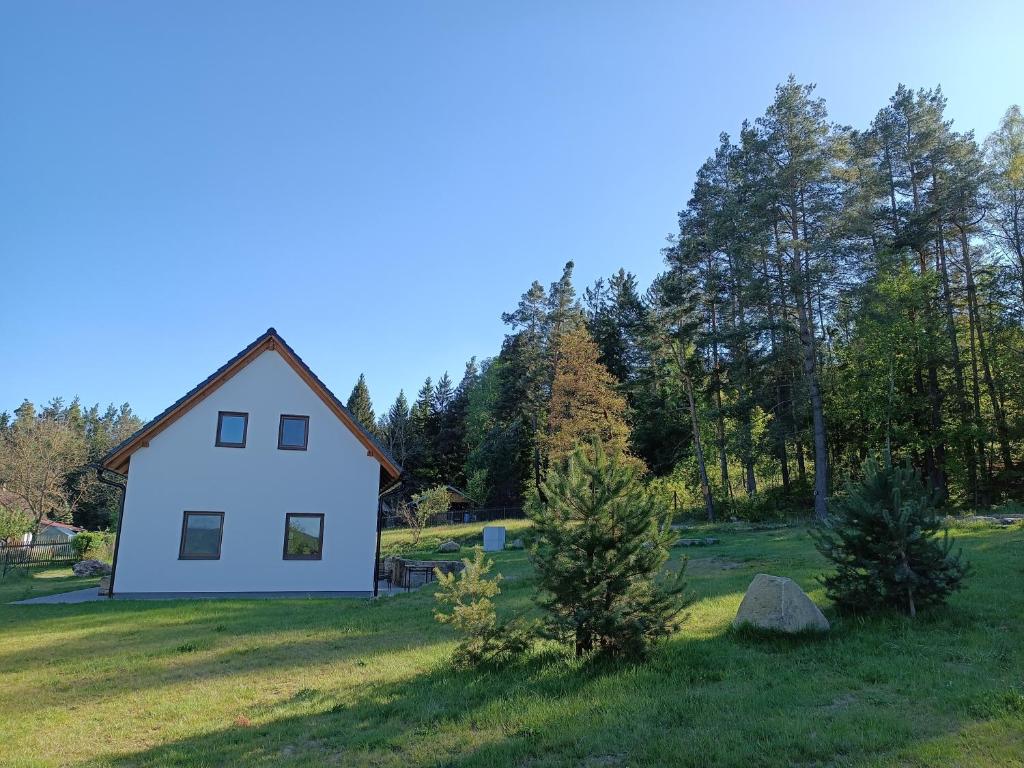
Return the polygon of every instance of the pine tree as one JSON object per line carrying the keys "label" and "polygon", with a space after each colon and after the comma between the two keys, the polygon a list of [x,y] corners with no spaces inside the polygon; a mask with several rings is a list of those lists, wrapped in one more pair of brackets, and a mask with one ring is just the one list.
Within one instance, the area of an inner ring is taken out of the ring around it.
{"label": "pine tree", "polygon": [[409,406],[404,391],[401,390],[386,415],[382,416],[378,428],[380,434],[391,454],[399,464],[404,465],[409,451],[410,429],[411,431]]}
{"label": "pine tree", "polygon": [[441,480],[437,467],[436,443],[437,429],[437,419],[435,413],[435,390],[432,379],[428,375],[419,391],[410,412],[410,434],[407,472],[423,487],[434,484]]}
{"label": "pine tree", "polygon": [[439,451],[444,458],[443,472],[448,483],[464,489],[467,484],[466,464],[469,448],[467,441],[467,422],[469,415],[470,398],[480,379],[475,356],[467,362],[462,380],[457,386],[443,415],[438,440]]}
{"label": "pine tree", "polygon": [[578,657],[596,651],[609,655],[642,656],[655,641],[674,631],[684,604],[682,570],[665,580],[658,579],[674,538],[669,528],[670,514],[647,493],[635,468],[628,466],[618,454],[606,454],[598,442],[577,449],[563,468],[551,468],[544,483],[545,504],[538,504],[529,512],[537,533],[533,559],[538,571],[542,605],[549,613],[548,627],[556,636],[571,639]]}
{"label": "pine tree", "polygon": [[950,593],[960,588],[968,567],[952,549],[953,544],[936,509],[936,493],[927,489],[910,465],[894,466],[887,455],[881,466],[876,458],[870,456],[863,465],[863,481],[848,486],[847,496],[835,505],[834,514],[827,524],[812,533],[817,549],[838,567],[836,573],[823,579],[828,595],[842,611],[860,612],[891,606],[914,617],[919,609],[944,602]]}
{"label": "pine tree", "polygon": [[372,433],[376,433],[377,427],[377,422],[364,374],[360,373],[358,379],[351,392],[346,404],[348,409],[362,426]]}
{"label": "pine tree", "polygon": [[1002,120],[998,129],[989,136],[985,143],[986,158],[991,172],[988,185],[991,203],[995,238],[999,247],[1011,257],[1018,282],[1020,298],[1024,301],[1024,114],[1018,105],[1008,109]]}
{"label": "pine tree", "polygon": [[441,483],[463,485],[461,475],[464,462],[464,455],[462,449],[460,428],[456,421],[456,414],[454,410],[456,391],[449,376],[446,371],[438,381],[434,391],[431,416],[433,424],[432,436],[433,446],[433,454],[436,458],[438,475]]}
{"label": "pine tree", "polygon": [[626,421],[626,400],[616,389],[616,380],[599,361],[599,350],[585,326],[580,325],[562,334],[557,343],[555,351],[555,371],[548,417],[548,432],[543,442],[549,463],[553,465],[562,462],[580,445],[588,445],[595,439],[599,440],[607,451],[621,455],[629,454],[629,428]]}
{"label": "pine tree", "polygon": [[708,478],[701,432],[701,418],[697,378],[702,372],[695,341],[700,323],[697,295],[692,274],[674,268],[657,278],[651,290],[652,309],[648,332],[652,365],[672,379],[661,386],[667,391],[675,390],[673,401],[685,405],[681,410],[689,413],[690,435],[697,467],[698,479],[708,520],[715,520],[715,505]]}
{"label": "pine tree", "polygon": [[645,322],[646,308],[638,292],[636,277],[631,273],[621,269],[606,281],[602,278],[597,280],[593,287],[586,289],[584,296],[587,309],[587,325],[600,351],[600,361],[619,382],[625,384],[634,381],[637,377],[643,361],[643,352],[640,337]]}

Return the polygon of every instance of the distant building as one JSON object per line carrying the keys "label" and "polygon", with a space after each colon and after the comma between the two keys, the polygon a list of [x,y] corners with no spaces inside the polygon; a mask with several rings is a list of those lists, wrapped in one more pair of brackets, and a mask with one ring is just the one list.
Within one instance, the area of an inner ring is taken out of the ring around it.
{"label": "distant building", "polygon": [[71,540],[79,533],[85,529],[79,527],[50,520],[43,520],[40,524],[38,531],[32,539],[32,544],[48,544],[63,543]]}

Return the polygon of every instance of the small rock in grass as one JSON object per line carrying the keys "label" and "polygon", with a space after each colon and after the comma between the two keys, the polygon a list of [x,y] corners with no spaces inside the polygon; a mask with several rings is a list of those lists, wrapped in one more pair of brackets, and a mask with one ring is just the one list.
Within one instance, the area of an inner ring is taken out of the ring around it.
{"label": "small rock in grass", "polygon": [[439,552],[447,553],[458,552],[461,548],[460,544],[452,540],[448,540],[440,545],[438,548]]}
{"label": "small rock in grass", "polygon": [[807,630],[826,631],[830,628],[829,622],[819,609],[795,582],[788,578],[758,573],[748,588],[733,623],[737,627],[748,624],[757,628],[787,633],[794,633]]}
{"label": "small rock in grass", "polygon": [[506,544],[506,549],[517,550],[521,550],[525,548],[524,539],[518,538],[511,541]]}

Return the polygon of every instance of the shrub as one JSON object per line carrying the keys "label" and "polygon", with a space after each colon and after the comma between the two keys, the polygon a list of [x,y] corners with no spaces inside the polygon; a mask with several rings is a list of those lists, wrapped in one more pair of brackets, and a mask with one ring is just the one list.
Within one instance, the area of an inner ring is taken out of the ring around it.
{"label": "shrub", "polygon": [[876,458],[870,456],[863,465],[863,481],[848,485],[847,496],[837,503],[828,522],[812,533],[815,545],[822,554],[836,565],[836,573],[822,579],[828,595],[841,611],[862,612],[881,607],[891,607],[915,616],[919,609],[944,602],[950,593],[960,588],[968,567],[952,549],[953,543],[936,508],[936,496],[926,488],[910,465],[894,466],[887,455],[881,466]]}
{"label": "shrub", "polygon": [[796,518],[807,518],[813,511],[813,495],[810,490],[798,481],[794,481],[789,492],[780,487],[760,490],[753,496],[740,495],[728,500],[718,502],[722,518],[735,517],[740,520],[753,523],[779,522]]}
{"label": "shrub", "polygon": [[102,553],[106,545],[106,536],[103,532],[81,531],[71,539],[73,548],[78,559],[83,559],[88,555],[96,556]]}
{"label": "shrub", "polygon": [[615,455],[607,456],[599,443],[576,450],[561,468],[551,468],[543,488],[547,504],[532,507],[529,514],[535,525],[534,558],[542,591],[541,604],[550,612],[548,627],[555,636],[572,639],[578,657],[596,651],[608,655],[637,657],[645,654],[652,642],[675,631],[684,605],[682,570],[659,582],[658,575],[669,558],[669,548],[676,538],[669,528],[670,514],[642,485],[637,470]]}
{"label": "shrub", "polygon": [[499,622],[492,599],[500,593],[500,574],[492,578],[487,578],[494,561],[485,558],[482,550],[478,548],[473,559],[464,559],[465,569],[457,574],[434,570],[440,587],[435,596],[438,602],[449,607],[448,611],[438,609],[434,616],[439,622],[449,624],[464,635],[452,658],[457,666],[475,666],[507,659],[523,653],[530,645],[534,633],[531,625],[518,618]]}

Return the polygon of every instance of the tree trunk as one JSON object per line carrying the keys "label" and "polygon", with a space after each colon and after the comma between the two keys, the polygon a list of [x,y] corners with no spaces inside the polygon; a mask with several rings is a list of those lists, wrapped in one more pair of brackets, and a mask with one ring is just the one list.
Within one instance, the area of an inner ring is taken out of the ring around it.
{"label": "tree trunk", "polygon": [[[795,246],[800,234],[795,215],[791,221],[791,232],[794,244],[792,250],[793,261],[791,275],[793,295],[797,308],[799,335],[803,352],[803,372],[808,386],[812,417],[815,469],[814,496],[814,509],[816,518],[821,522],[828,518],[827,498],[828,490],[828,453],[823,405],[817,369],[817,355],[812,298],[807,281],[809,263],[804,263],[810,256],[805,252],[801,257],[801,250]],[[794,204],[793,211],[798,210]]]}
{"label": "tree trunk", "polygon": [[720,469],[720,477],[722,488],[728,498],[732,498],[726,449],[726,437],[722,398],[722,387],[718,343],[717,310],[713,301],[710,306],[711,314],[712,356],[712,380],[715,398],[716,414],[716,432]]}
{"label": "tree trunk", "polygon": [[[971,367],[971,391],[975,424],[980,426],[982,422],[982,417],[980,405],[980,391],[978,362],[976,338],[977,331],[969,288],[968,297],[968,330]],[[984,440],[979,428],[976,438],[976,449],[984,479],[979,490],[982,497],[981,505],[987,507],[992,503],[992,480],[989,463],[987,459]]]}
{"label": "tree trunk", "polygon": [[[929,406],[928,419],[928,429],[929,443],[925,451],[926,470],[929,482],[938,495],[941,502],[945,502],[948,497],[948,487],[946,473],[945,443],[942,437],[942,403],[943,397],[939,383],[937,364],[933,350],[929,347],[926,352],[927,380],[927,388],[922,388],[922,393],[926,394]],[[933,328],[932,319],[934,315],[934,297],[930,297],[925,306],[923,322],[925,335],[931,336]],[[917,251],[921,276],[926,275],[929,269],[927,252],[922,248]],[[915,211],[917,206],[915,191]]]}
{"label": "tree trunk", "polygon": [[965,233],[962,229],[960,235],[963,253],[968,293],[968,308],[974,320],[978,341],[983,377],[992,405],[997,434],[1000,446],[1000,453],[1005,469],[1013,469],[1013,464],[1008,429],[1001,401],[997,394],[980,316],[976,286],[974,281],[973,270],[970,260],[969,244]]}
{"label": "tree trunk", "polygon": [[697,459],[700,483],[708,521],[715,521],[715,515],[713,497],[710,488],[703,451],[692,381],[682,366],[682,358],[680,354],[680,374],[688,399],[691,418],[691,422],[695,455]]}
{"label": "tree trunk", "polygon": [[804,371],[808,384],[812,413],[815,467],[814,502],[815,516],[822,521],[827,518],[828,468],[827,447],[822,398],[816,368],[816,353],[813,330],[805,302],[798,300],[798,314],[800,326],[800,334],[804,355]]}
{"label": "tree trunk", "polygon": [[[941,216],[938,221],[937,244],[937,263],[941,284],[947,335],[949,340],[954,379],[954,393],[958,409],[962,434],[967,435],[971,430],[971,418],[966,396],[965,379],[960,355],[949,274],[947,264],[945,240],[942,229],[943,225]],[[961,439],[961,447],[962,455],[967,474],[967,494],[974,504],[978,503],[977,459],[970,439]]]}
{"label": "tree trunk", "polygon": [[[773,429],[777,440],[777,450],[784,493],[790,494],[790,478],[785,433],[779,425]],[[771,356],[773,360],[778,360],[777,333],[777,321],[772,294],[768,290],[767,297],[769,324],[769,333]],[[775,419],[776,426],[782,423],[781,415],[785,412],[784,386],[781,377],[777,379],[777,406],[772,410],[780,416]],[[768,281],[769,273],[767,256],[762,253],[762,265],[765,281]]]}

